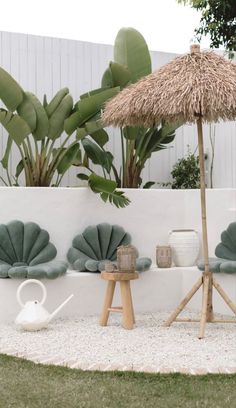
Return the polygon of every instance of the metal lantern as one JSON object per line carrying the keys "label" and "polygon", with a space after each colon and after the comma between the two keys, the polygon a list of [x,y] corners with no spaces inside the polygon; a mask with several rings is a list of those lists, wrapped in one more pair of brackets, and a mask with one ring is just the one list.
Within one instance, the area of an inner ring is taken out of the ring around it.
{"label": "metal lantern", "polygon": [[170,268],[172,264],[172,256],[171,247],[169,246],[157,246],[156,249],[156,263],[158,267],[163,268]]}
{"label": "metal lantern", "polygon": [[117,267],[119,272],[135,272],[136,264],[136,256],[137,252],[135,247],[131,245],[127,245],[125,246],[121,246],[117,248]]}

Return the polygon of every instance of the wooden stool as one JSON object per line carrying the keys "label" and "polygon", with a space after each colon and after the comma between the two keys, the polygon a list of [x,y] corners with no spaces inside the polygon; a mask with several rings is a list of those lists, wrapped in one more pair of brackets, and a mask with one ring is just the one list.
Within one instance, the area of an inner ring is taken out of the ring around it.
{"label": "wooden stool", "polygon": [[[100,325],[106,327],[110,312],[117,312],[123,314],[123,322],[122,324],[125,329],[133,329],[133,325],[135,322],[134,311],[133,307],[131,291],[130,286],[130,280],[138,279],[140,275],[136,272],[132,272],[128,273],[124,272],[101,272],[101,278],[108,281],[108,283],[102,313],[100,319]],[[117,282],[120,282],[121,296],[122,303],[122,307],[112,307],[113,295],[114,295],[115,287]]]}

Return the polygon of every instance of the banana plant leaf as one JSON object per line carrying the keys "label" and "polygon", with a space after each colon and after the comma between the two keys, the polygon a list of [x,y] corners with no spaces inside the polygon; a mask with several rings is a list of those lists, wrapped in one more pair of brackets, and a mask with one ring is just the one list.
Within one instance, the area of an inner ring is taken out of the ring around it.
{"label": "banana plant leaf", "polygon": [[56,168],[59,174],[64,174],[73,164],[78,165],[78,162],[81,163],[81,151],[79,143],[76,144],[72,145],[72,146],[61,150],[61,151],[63,154],[66,149],[66,152],[63,157],[59,162],[58,166]]}
{"label": "banana plant leaf", "polygon": [[87,132],[88,135],[93,133],[99,130],[103,129],[103,125],[100,119],[100,113],[96,115],[90,120],[91,121],[86,122],[84,127]]}
{"label": "banana plant leaf", "polygon": [[88,135],[88,133],[85,128],[77,128],[76,133],[76,138],[78,141],[82,139],[86,136]]}
{"label": "banana plant leaf", "polygon": [[104,91],[105,91],[107,87],[99,87],[101,88],[97,88],[93,90],[87,92],[81,95],[80,96],[80,100],[78,101],[76,102],[75,106],[75,110],[78,110],[78,105],[80,101],[81,100],[93,96],[97,94],[99,94]]}
{"label": "banana plant leaf", "polygon": [[65,120],[64,129],[68,135],[72,134],[76,129],[82,127],[94,116],[101,110],[105,102],[109,99],[114,96],[118,93],[120,89],[118,86],[114,88],[104,90],[103,88],[98,92],[91,96],[87,96],[86,98],[82,98],[77,104],[77,111],[71,114],[70,117]]}
{"label": "banana plant leaf", "polygon": [[105,71],[102,77],[101,86],[105,88],[112,88],[114,86],[114,82],[111,69],[110,70],[110,65]]}
{"label": "banana plant leaf", "polygon": [[108,134],[103,128],[103,126],[101,120],[91,120],[85,124],[84,128],[79,128],[78,130],[79,132],[79,129],[84,129],[84,130],[83,134],[81,131],[80,135],[83,136],[80,138],[86,137],[84,136],[90,135],[93,140],[101,147],[102,147],[108,142],[109,138]]}
{"label": "banana plant leaf", "polygon": [[[18,179],[18,178],[22,172],[24,168],[24,164],[22,158],[17,165],[15,175],[16,179]],[[26,157],[25,160],[27,161]]]}
{"label": "banana plant leaf", "polygon": [[109,137],[106,131],[102,128],[102,129],[96,131],[90,132],[89,133],[89,134],[94,141],[101,147],[102,147],[108,142],[109,138]]}
{"label": "banana plant leaf", "polygon": [[155,186],[155,182],[151,181],[150,181],[146,183],[145,184],[143,187],[143,189],[150,189],[154,184]]}
{"label": "banana plant leaf", "polygon": [[160,134],[162,138],[164,138],[174,133],[177,129],[183,125],[183,122],[179,121],[175,123],[168,123],[163,121],[162,125],[160,129]]}
{"label": "banana plant leaf", "polygon": [[0,66],[0,98],[8,109],[13,112],[14,112],[23,100],[23,90],[17,82],[13,79],[11,75],[2,68]]}
{"label": "banana plant leaf", "polygon": [[14,114],[3,109],[0,109],[0,122],[7,131],[9,135],[14,141],[17,145],[21,145],[21,144],[25,138],[26,137],[31,133],[31,130],[29,126],[19,115],[15,114]]}
{"label": "banana plant leaf", "polygon": [[73,106],[73,100],[72,98],[68,93],[61,101],[57,108],[54,111],[51,116],[49,120],[49,124],[48,137],[53,140],[57,139],[60,136],[64,129],[64,123],[66,119],[70,114],[72,110]]}
{"label": "banana plant leaf", "polygon": [[128,140],[136,140],[137,136],[138,137],[140,130],[140,128],[138,127],[128,127],[128,126],[123,129],[123,133],[124,137]]}
{"label": "banana plant leaf", "polygon": [[4,169],[8,169],[9,159],[10,155],[13,142],[13,140],[9,135],[8,138],[6,149],[3,157],[1,161],[1,163]]}
{"label": "banana plant leaf", "polygon": [[81,180],[86,181],[88,181],[89,177],[87,174],[81,173],[79,173],[75,176]]}
{"label": "banana plant leaf", "polygon": [[92,160],[93,163],[101,166],[109,173],[110,173],[113,160],[113,158],[112,154],[101,149],[97,144],[86,138],[82,140],[82,144],[88,158]]}
{"label": "banana plant leaf", "polygon": [[58,91],[49,104],[47,103],[46,96],[44,96],[44,106],[47,114],[49,119],[59,106],[62,101],[67,94],[69,94],[69,89],[66,87]]}
{"label": "banana plant leaf", "polygon": [[110,203],[115,205],[118,208],[123,208],[128,205],[130,201],[124,194],[124,192],[120,191],[116,191],[117,185],[115,181],[109,180],[97,175],[93,173],[89,176],[88,181],[89,185],[91,189],[94,193],[99,193],[103,201],[105,202],[109,201]]}
{"label": "banana plant leaf", "polygon": [[36,127],[32,133],[36,140],[41,140],[45,138],[46,135],[47,137],[49,126],[49,122],[48,117],[45,110],[43,106],[39,100],[34,94],[27,92],[26,93],[26,94],[35,111],[36,117]]}
{"label": "banana plant leaf", "polygon": [[119,64],[127,67],[131,75],[131,79],[132,83],[134,83],[143,77],[151,73],[152,69],[151,64],[151,59],[147,44],[145,40],[141,34],[136,30],[132,28],[122,28],[118,33],[115,40],[114,51],[114,61]]}
{"label": "banana plant leaf", "polygon": [[155,152],[167,147],[164,145],[171,143],[174,139],[176,134],[175,133],[176,130],[183,125],[183,122],[179,121],[180,122],[173,123],[169,123],[163,122],[161,127],[159,130],[159,134],[161,139],[160,141],[160,145],[157,144],[156,148],[152,151],[156,151]]}
{"label": "banana plant leaf", "polygon": [[47,98],[46,94],[44,94],[43,99],[43,106],[45,109],[48,105]]}
{"label": "banana plant leaf", "polygon": [[151,155],[154,152],[165,149],[167,144],[171,143],[175,137],[175,130],[182,124],[178,123],[170,125],[163,124],[161,128],[157,129],[158,128],[152,128],[148,129],[144,135],[142,135],[140,139],[136,141],[136,148],[138,152],[139,156],[141,160],[147,160]]}
{"label": "banana plant leaf", "polygon": [[17,112],[22,119],[28,124],[32,132],[36,129],[37,122],[37,118],[36,113],[34,107],[27,94],[28,93],[24,93],[23,96],[23,100],[17,108]]}
{"label": "banana plant leaf", "polygon": [[96,119],[97,115],[94,116],[91,121],[87,122],[83,128],[78,128],[77,131],[77,140],[80,140],[86,136],[90,135],[93,140],[101,147],[102,147],[108,142],[109,138],[108,134],[104,129],[101,120],[93,120]]}
{"label": "banana plant leaf", "polygon": [[131,81],[131,74],[128,68],[116,62],[110,62],[109,66],[105,72],[104,72],[101,83],[102,87],[113,87],[120,86],[120,88],[123,88],[128,85]]}

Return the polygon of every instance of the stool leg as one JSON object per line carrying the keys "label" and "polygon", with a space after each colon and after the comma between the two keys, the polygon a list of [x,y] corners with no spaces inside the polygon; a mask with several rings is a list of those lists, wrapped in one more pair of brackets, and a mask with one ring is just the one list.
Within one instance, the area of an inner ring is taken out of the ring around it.
{"label": "stool leg", "polygon": [[126,329],[133,329],[133,314],[132,303],[130,287],[130,281],[120,281],[121,293],[123,312],[123,327]]}
{"label": "stool leg", "polygon": [[116,283],[115,281],[108,281],[104,303],[102,313],[100,319],[100,325],[102,326],[106,326],[108,321],[109,313],[108,308],[110,308],[112,304],[113,297]]}
{"label": "stool leg", "polygon": [[135,325],[135,319],[134,310],[132,296],[130,285],[130,282],[127,283],[129,283],[128,288],[129,286],[130,300],[131,298],[132,312],[133,322]]}

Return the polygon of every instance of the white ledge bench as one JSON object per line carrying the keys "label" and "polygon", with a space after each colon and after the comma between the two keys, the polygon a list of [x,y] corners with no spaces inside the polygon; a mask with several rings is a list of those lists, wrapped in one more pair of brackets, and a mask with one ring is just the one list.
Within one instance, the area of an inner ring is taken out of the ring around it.
{"label": "white ledge bench", "polygon": [[[167,310],[171,311],[175,308],[201,274],[197,267],[185,267],[161,268],[153,267],[148,271],[140,273],[140,277],[133,286],[132,291],[134,305],[136,314],[141,313],[155,312]],[[46,309],[50,311],[54,310],[67,296],[73,293],[74,297],[61,312],[59,316],[69,317],[78,316],[99,315],[102,308],[104,297],[104,282],[98,273],[78,272],[69,270],[67,274],[54,280],[42,280],[46,286],[48,295],[45,305]],[[16,279],[0,279],[0,322],[10,322],[14,320],[19,310],[19,306],[16,299],[16,292],[18,285],[23,281]],[[236,275],[217,274],[217,279],[232,300],[236,303]],[[34,285],[28,285],[22,294],[23,301],[40,298],[42,292]],[[214,292],[215,299],[214,304],[216,312],[231,315],[233,314],[221,300],[217,293]],[[189,308],[193,310],[199,310],[201,305],[201,294],[199,291],[189,304]],[[117,298],[115,293],[114,302],[119,302],[119,293]]]}

